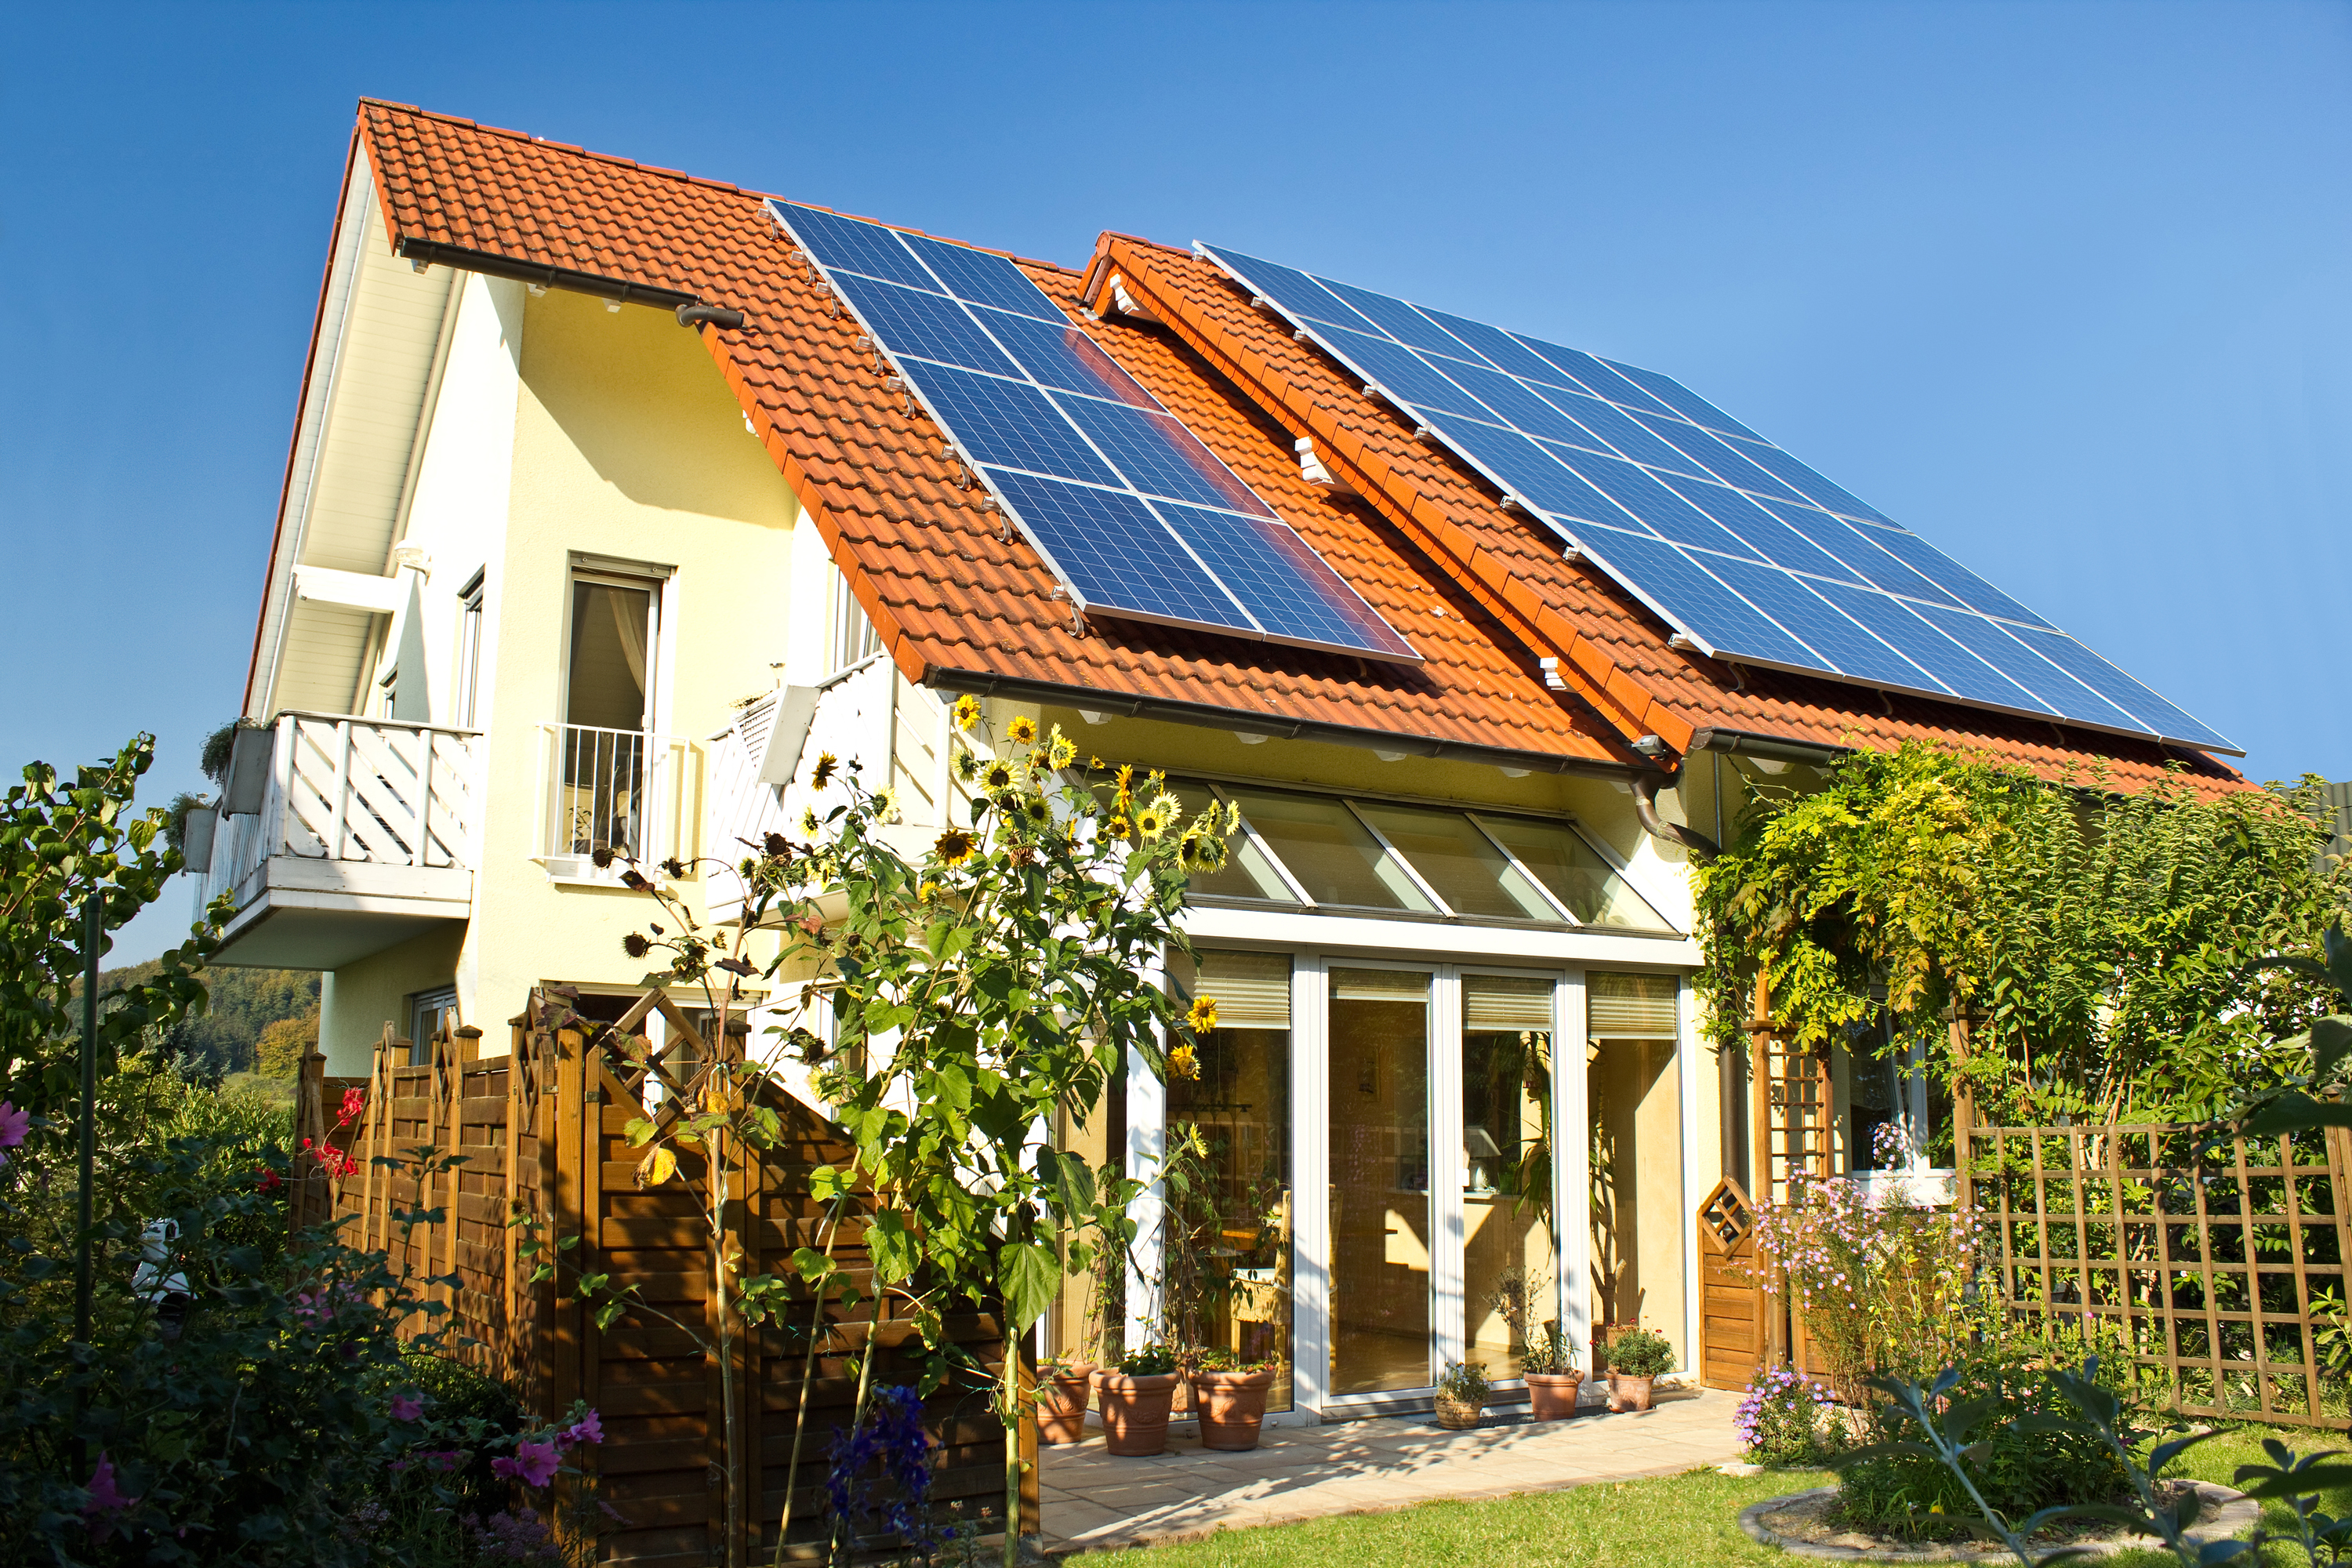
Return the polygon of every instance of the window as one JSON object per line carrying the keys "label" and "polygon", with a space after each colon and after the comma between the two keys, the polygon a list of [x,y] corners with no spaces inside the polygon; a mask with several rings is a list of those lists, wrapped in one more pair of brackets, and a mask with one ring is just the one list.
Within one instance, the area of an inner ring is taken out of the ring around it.
{"label": "window", "polygon": [[659,757],[653,735],[661,584],[645,579],[575,571],[572,580],[563,723],[560,731],[551,852],[586,858],[605,847],[643,856]]}
{"label": "window", "polygon": [[845,575],[835,569],[833,583],[834,591],[830,619],[831,639],[826,674],[835,674],[880,652],[879,636],[855,595]]}
{"label": "window", "polygon": [[409,1065],[421,1065],[430,1061],[433,1041],[445,1026],[454,1029],[457,1025],[456,988],[450,985],[414,994],[410,999],[409,1037],[410,1042]]}
{"label": "window", "polygon": [[485,574],[478,569],[460,592],[457,646],[452,686],[453,698],[452,722],[458,728],[476,728],[481,646]]}

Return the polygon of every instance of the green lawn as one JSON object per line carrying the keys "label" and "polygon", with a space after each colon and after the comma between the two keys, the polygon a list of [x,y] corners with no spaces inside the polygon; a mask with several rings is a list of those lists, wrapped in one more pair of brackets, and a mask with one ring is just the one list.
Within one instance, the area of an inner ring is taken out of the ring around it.
{"label": "green lawn", "polygon": [[[1550,1568],[1563,1564],[1605,1568],[1801,1562],[1749,1541],[1736,1525],[1738,1513],[1751,1502],[1830,1482],[1822,1471],[1783,1471],[1737,1479],[1702,1468],[1679,1476],[1473,1502],[1432,1502],[1389,1513],[1335,1517],[1300,1523],[1225,1531],[1205,1541],[1086,1556],[1086,1568],[1367,1568],[1376,1564],[1459,1564],[1465,1568]],[[2238,1464],[2261,1461],[2260,1433],[2229,1432],[2189,1451],[2184,1472],[2228,1485]],[[2137,1554],[2106,1560],[2116,1568],[2159,1568],[2169,1556]],[[2291,1448],[2332,1446],[2326,1434],[2284,1435]],[[2301,1552],[2273,1548],[2273,1564],[2302,1563]],[[2332,1499],[2336,1510],[2352,1507],[2352,1493]],[[2284,1509],[2273,1510],[2278,1528],[2286,1525]]]}

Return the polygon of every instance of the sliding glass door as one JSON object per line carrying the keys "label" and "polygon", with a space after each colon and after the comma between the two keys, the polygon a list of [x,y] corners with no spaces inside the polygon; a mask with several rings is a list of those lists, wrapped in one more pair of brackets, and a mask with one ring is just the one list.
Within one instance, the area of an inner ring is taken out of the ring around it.
{"label": "sliding glass door", "polygon": [[1433,1381],[1433,1251],[1436,1239],[1430,1179],[1431,973],[1406,970],[1334,967],[1328,971],[1328,1070],[1329,1394],[1343,1395],[1426,1388]]}

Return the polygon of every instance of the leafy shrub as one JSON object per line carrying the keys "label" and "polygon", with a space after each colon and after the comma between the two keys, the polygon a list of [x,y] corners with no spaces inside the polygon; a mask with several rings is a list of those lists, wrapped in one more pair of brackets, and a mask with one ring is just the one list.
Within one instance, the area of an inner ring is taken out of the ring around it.
{"label": "leafy shrub", "polygon": [[1245,1359],[1231,1350],[1222,1346],[1214,1346],[1202,1351],[1198,1357],[1197,1364],[1198,1370],[1220,1373],[1250,1373],[1278,1368],[1281,1363],[1279,1355],[1255,1359]]}
{"label": "leafy shrub", "polygon": [[1605,1348],[1606,1371],[1630,1377],[1653,1377],[1674,1371],[1676,1358],[1671,1343],[1661,1335],[1637,1327],[1618,1336]]}
{"label": "leafy shrub", "polygon": [[[2093,1434],[2039,1424],[2073,1419],[2074,1408],[2044,1375],[2038,1345],[2021,1337],[1967,1346],[1950,1365],[1957,1377],[1943,1397],[1948,1408],[1990,1400],[1993,1413],[1962,1461],[1985,1502],[2009,1519],[2022,1518],[2043,1507],[2110,1502],[2122,1494],[2130,1480],[2112,1451]],[[1973,1515],[1974,1505],[1960,1479],[1930,1452],[1904,1452],[1873,1447],[1845,1468],[1840,1502],[1846,1520],[1862,1529],[1888,1534],[1940,1537],[1964,1533],[1957,1521]],[[1882,1405],[1873,1412],[1873,1438],[1884,1442],[1901,1441],[1909,1425],[1900,1411]],[[2102,1384],[2113,1387],[2112,1373],[2096,1371]]]}
{"label": "leafy shrub", "polygon": [[1164,1375],[1177,1372],[1179,1364],[1175,1353],[1167,1346],[1153,1342],[1126,1352],[1119,1363],[1119,1372],[1128,1376]]}
{"label": "leafy shrub", "polygon": [[1492,1391],[1492,1383],[1483,1365],[1475,1363],[1448,1362],[1436,1387],[1441,1395],[1472,1405],[1483,1405]]}
{"label": "leafy shrub", "polygon": [[1825,1386],[1783,1366],[1765,1371],[1748,1385],[1733,1423],[1749,1461],[1771,1466],[1815,1467],[1843,1446],[1843,1433],[1832,1394]]}
{"label": "leafy shrub", "polygon": [[1521,1362],[1524,1373],[1538,1375],[1562,1375],[1575,1371],[1570,1340],[1551,1325],[1540,1324],[1528,1330]]}

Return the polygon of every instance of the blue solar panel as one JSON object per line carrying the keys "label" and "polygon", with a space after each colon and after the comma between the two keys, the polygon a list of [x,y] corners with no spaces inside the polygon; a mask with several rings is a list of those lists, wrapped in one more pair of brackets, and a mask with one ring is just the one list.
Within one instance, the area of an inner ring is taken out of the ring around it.
{"label": "blue solar panel", "polygon": [[1759,437],[1672,378],[1612,361],[1604,361],[1610,367],[1695,423],[1713,430],[1731,433],[1761,441]]}
{"label": "blue solar panel", "polygon": [[1690,617],[1686,629],[1706,649],[1736,648],[1769,662],[1801,667],[1819,667],[1820,658],[1683,552],[1661,540],[1607,528],[1591,528],[1583,531],[1584,547],[1628,582],[1644,584],[1634,592],[1647,598],[1652,592],[1675,604],[1679,614],[1667,618],[1680,622],[1685,614]]}
{"label": "blue solar panel", "polygon": [[1409,350],[1388,340],[1328,326],[1321,331],[1330,335],[1361,374],[1396,397],[1419,407],[1435,409],[1492,423],[1498,417],[1460,386],[1438,373]]}
{"label": "blue solar panel", "polygon": [[1485,469],[1498,483],[1534,508],[1554,517],[1601,521],[1626,528],[1641,527],[1630,515],[1522,434],[1469,421],[1448,418],[1443,429],[1447,440]]}
{"label": "blue solar panel", "polygon": [[1178,625],[1199,625],[1251,635],[1261,630],[1139,498],[1128,494],[998,470],[987,476],[1055,568],[1080,596],[1083,606]]}
{"label": "blue solar panel", "polygon": [[941,367],[917,367],[919,391],[975,462],[1117,487],[1121,481],[1049,400],[1046,395],[1026,383],[978,375]]}
{"label": "blue solar panel", "polygon": [[1647,471],[1622,459],[1565,448],[1554,455],[1664,538],[1692,547],[1752,556],[1754,552]]}
{"label": "blue solar panel", "polygon": [[792,230],[830,272],[849,271],[927,289],[938,289],[939,283],[900,241],[897,232],[880,225],[842,216],[806,206],[772,202],[770,206],[782,217],[788,206]]}
{"label": "blue solar panel", "polygon": [[976,319],[1009,352],[1031,377],[1045,386],[1117,399],[1139,407],[1158,407],[1157,402],[1082,331],[1064,321],[1059,326],[983,308],[973,312]]}
{"label": "blue solar panel", "polygon": [[1863,524],[1858,531],[1969,607],[1988,615],[2046,627],[2050,624],[1908,531],[1879,529]]}
{"label": "blue solar panel", "polygon": [[1698,479],[1662,474],[1661,479],[1687,500],[1740,537],[1761,557],[1790,571],[1856,584],[1863,581],[1857,574],[1752,500],[1726,487]]}
{"label": "blue solar panel", "polygon": [[[770,209],[795,237],[1033,543],[1080,609],[1414,663],[1419,658],[1251,489],[1079,329],[1018,267],[1002,257],[772,201]],[[1207,568],[1175,530],[1176,522],[1215,552],[1232,573]],[[1234,519],[1203,508],[1250,513]]]}
{"label": "blue solar panel", "polygon": [[1387,647],[1394,657],[1411,657],[1411,649],[1287,525],[1271,518],[1259,519],[1157,500],[1152,505],[1231,591],[1247,605],[1270,637],[1298,644],[1351,650],[1368,646]]}
{"label": "blue solar panel", "polygon": [[1006,375],[1021,373],[957,302],[946,297],[852,275],[843,275],[838,279],[842,291],[857,314],[897,355],[914,355],[965,368]]}
{"label": "blue solar panel", "polygon": [[1202,249],[1363,379],[1382,386],[1457,453],[1599,561],[1622,584],[1711,652],[1857,680],[2226,750],[2228,743],[1944,554],[1668,376],[1233,252]]}
{"label": "blue solar panel", "polygon": [[1172,416],[1083,397],[1056,395],[1054,401],[1087,435],[1118,470],[1129,487],[1148,496],[1168,498],[1272,516],[1271,510]]}
{"label": "blue solar panel", "polygon": [[1065,326],[1068,317],[1008,258],[919,236],[902,234],[900,237],[929,268],[950,292],[966,300],[987,305]]}
{"label": "blue solar panel", "polygon": [[2074,639],[2060,632],[2027,626],[2008,626],[2001,628],[2017,640],[2035,649],[2092,689],[2163,737],[2194,746],[2226,748],[2230,743],[2212,729],[2168,701]]}

